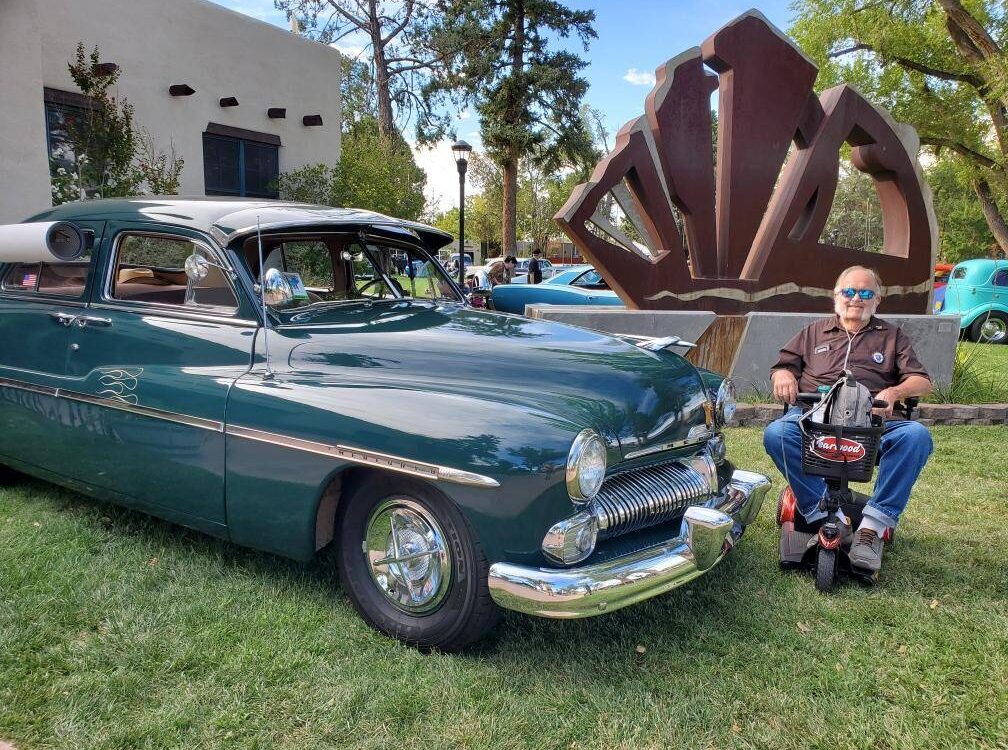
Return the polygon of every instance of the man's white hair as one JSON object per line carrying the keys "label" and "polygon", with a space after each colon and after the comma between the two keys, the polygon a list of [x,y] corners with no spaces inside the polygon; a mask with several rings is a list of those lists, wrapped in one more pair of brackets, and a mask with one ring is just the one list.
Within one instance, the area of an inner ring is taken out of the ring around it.
{"label": "man's white hair", "polygon": [[879,274],[875,269],[859,265],[855,265],[847,268],[840,273],[836,280],[834,287],[834,292],[839,291],[841,282],[849,273],[856,271],[862,271],[871,275],[874,281],[876,289],[880,296],[882,292],[882,282]]}

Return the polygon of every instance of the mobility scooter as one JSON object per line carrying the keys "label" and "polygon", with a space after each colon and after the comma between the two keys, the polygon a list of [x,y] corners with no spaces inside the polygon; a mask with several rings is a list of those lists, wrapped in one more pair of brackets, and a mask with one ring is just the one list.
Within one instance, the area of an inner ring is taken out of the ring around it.
{"label": "mobility scooter", "polygon": [[[849,482],[870,482],[873,476],[884,426],[883,417],[872,413],[872,407],[885,408],[888,403],[872,399],[870,393],[847,372],[832,387],[823,385],[818,393],[798,393],[798,401],[806,410],[798,422],[802,435],[802,469],[806,475],[824,477],[827,489],[819,507],[828,514],[824,519],[811,523],[806,521],[798,510],[796,498],[790,486],[785,486],[778,500],[777,521],[780,528],[780,564],[783,569],[811,568],[815,570],[816,588],[823,593],[832,591],[839,569],[868,584],[876,582],[878,573],[851,564],[848,554],[853,538],[837,513],[841,508],[855,529],[859,525],[868,496],[849,488]],[[897,406],[909,420],[918,399],[912,398]],[[892,538],[892,529],[886,531],[883,540],[889,542]]]}

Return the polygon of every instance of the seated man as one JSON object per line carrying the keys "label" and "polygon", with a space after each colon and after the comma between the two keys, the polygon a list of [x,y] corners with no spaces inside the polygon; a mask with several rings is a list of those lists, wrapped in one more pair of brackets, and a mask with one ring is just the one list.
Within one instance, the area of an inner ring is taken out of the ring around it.
{"label": "seated man", "polygon": [[[815,392],[819,385],[833,386],[846,369],[879,400],[887,401],[888,408],[875,411],[891,418],[895,401],[927,394],[932,388],[928,374],[918,359],[906,334],[900,328],[873,316],[881,299],[881,282],[876,271],[855,265],[841,273],[834,288],[835,315],[810,324],[785,344],[771,372],[774,397],[793,406],[799,392]],[[883,533],[896,525],[909,499],[911,489],[933,448],[928,430],[916,421],[887,420],[879,448],[880,462],[874,493],[867,504],[849,554],[852,564],[877,572],[881,566]],[[770,424],[764,434],[765,449],[792,487],[800,512],[810,524],[827,516],[819,505],[826,489],[822,478],[803,475],[801,433],[797,421],[803,411],[795,405],[784,416]]]}

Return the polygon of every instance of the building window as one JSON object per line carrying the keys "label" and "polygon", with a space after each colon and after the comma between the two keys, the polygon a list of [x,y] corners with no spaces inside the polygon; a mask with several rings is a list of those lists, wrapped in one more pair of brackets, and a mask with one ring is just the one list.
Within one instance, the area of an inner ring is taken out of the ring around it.
{"label": "building window", "polygon": [[205,190],[207,195],[248,196],[253,197],[278,198],[277,186],[279,175],[279,137],[211,124],[203,135]]}
{"label": "building window", "polygon": [[45,118],[48,154],[53,172],[62,167],[68,171],[74,171],[76,167],[76,156],[69,136],[69,126],[77,118],[84,116],[94,105],[89,98],[77,93],[63,91],[46,87],[44,91]]}

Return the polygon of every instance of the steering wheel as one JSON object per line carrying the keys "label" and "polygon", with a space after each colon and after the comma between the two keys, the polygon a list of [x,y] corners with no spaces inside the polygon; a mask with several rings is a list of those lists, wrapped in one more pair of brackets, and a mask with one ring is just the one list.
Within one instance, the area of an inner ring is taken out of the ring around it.
{"label": "steering wheel", "polygon": [[[376,278],[369,281],[355,292],[359,295],[364,296],[366,290],[373,286],[386,283],[385,279],[380,278]],[[394,279],[390,279],[392,287],[397,294],[401,297],[406,296],[400,284]],[[383,299],[384,297],[383,293],[376,298]]]}

